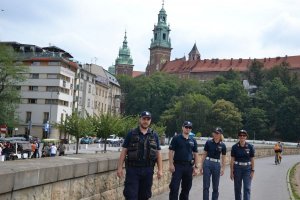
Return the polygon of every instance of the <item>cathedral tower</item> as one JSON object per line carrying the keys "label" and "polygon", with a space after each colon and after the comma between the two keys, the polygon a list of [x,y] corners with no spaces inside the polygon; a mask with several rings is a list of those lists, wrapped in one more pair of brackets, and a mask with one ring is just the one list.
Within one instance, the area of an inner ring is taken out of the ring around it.
{"label": "cathedral tower", "polygon": [[130,53],[130,49],[128,48],[127,41],[127,37],[126,32],[125,30],[124,42],[123,40],[123,45],[119,50],[119,54],[115,62],[115,71],[116,75],[123,74],[125,74],[129,76],[132,76],[133,68],[133,58],[132,60]]}
{"label": "cathedral tower", "polygon": [[171,49],[172,51],[171,45],[171,41],[169,36],[170,30],[171,32],[169,25],[167,25],[167,16],[166,12],[164,8],[164,2],[160,11],[158,15],[158,18],[157,25],[154,25],[153,36],[149,50],[150,50],[150,59],[148,64],[146,68],[146,75],[150,75],[157,71],[160,71],[161,68],[165,62],[170,61]]}

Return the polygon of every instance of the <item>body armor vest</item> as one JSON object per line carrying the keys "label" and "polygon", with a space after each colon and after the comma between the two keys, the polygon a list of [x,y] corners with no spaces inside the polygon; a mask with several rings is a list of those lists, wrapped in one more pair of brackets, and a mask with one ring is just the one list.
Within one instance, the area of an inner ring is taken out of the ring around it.
{"label": "body armor vest", "polygon": [[153,130],[151,130],[151,133],[146,136],[144,140],[140,139],[139,133],[137,129],[132,130],[132,136],[127,149],[127,153],[126,162],[128,166],[138,166],[142,163],[144,163],[142,165],[150,166],[154,166],[157,159],[157,144],[154,135]]}

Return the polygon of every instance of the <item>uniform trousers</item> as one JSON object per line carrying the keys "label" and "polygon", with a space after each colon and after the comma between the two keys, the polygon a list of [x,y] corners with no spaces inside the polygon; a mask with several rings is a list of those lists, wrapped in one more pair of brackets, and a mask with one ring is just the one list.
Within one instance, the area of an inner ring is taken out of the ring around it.
{"label": "uniform trousers", "polygon": [[152,187],[154,170],[153,167],[127,167],[126,170],[125,185],[123,193],[126,200],[147,200],[152,196],[151,187]]}
{"label": "uniform trousers", "polygon": [[219,193],[218,190],[219,186],[220,174],[221,166],[219,162],[214,162],[209,160],[205,160],[203,166],[203,200],[209,200],[209,195],[210,181],[212,177],[212,186],[213,190],[212,195],[212,200],[218,200]]}
{"label": "uniform trousers", "polygon": [[250,200],[251,186],[251,166],[244,166],[234,165],[234,184],[235,200],[241,200],[241,194],[242,182],[243,184],[243,200]]}
{"label": "uniform trousers", "polygon": [[169,196],[169,200],[178,200],[178,196],[180,184],[181,184],[181,192],[179,198],[181,200],[188,200],[189,198],[189,193],[192,186],[193,172],[193,166],[189,163],[187,164],[174,164],[175,168],[175,172],[172,173],[172,177],[171,182],[169,186],[170,190]]}

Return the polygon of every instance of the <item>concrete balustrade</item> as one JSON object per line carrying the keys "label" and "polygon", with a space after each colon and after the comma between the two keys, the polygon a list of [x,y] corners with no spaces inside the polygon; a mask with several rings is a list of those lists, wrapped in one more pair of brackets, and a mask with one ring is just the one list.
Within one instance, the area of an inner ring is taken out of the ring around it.
{"label": "concrete balustrade", "polygon": [[[118,200],[123,199],[124,179],[117,178],[116,173],[119,152],[112,152],[105,154],[88,154],[70,155],[63,157],[56,157],[27,160],[21,160],[5,162],[0,162],[0,179],[1,183],[0,192],[0,200],[29,200],[33,199],[46,200],[54,200],[63,199],[74,200],[72,199],[97,200],[101,199]],[[163,150],[163,176],[159,181],[155,175],[152,190],[154,196],[163,192],[168,191],[168,186],[172,175],[168,171],[168,150]],[[273,147],[256,147],[256,157],[274,156]],[[283,154],[300,154],[300,148],[286,147]],[[230,148],[228,148],[227,159],[227,163],[229,163],[230,157]]]}

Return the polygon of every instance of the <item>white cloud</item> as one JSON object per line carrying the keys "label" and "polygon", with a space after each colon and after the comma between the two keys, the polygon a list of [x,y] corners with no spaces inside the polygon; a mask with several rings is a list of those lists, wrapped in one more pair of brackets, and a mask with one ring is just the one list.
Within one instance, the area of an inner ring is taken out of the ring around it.
{"label": "white cloud", "polygon": [[[149,60],[149,48],[152,35],[153,26],[157,21],[157,16],[161,6],[162,0],[111,0],[107,1],[97,0],[34,0],[28,1],[2,0],[0,9],[6,9],[0,13],[0,41],[14,41],[42,46],[47,46],[51,43],[64,49],[70,53],[80,62],[90,62],[97,56],[97,63],[106,68],[115,62],[119,49],[122,45],[125,28],[127,31],[128,43],[135,66],[134,70],[144,70]],[[214,0],[207,1],[203,0],[165,0],[165,6],[171,30],[172,52],[172,58],[181,57],[188,54],[195,41],[203,58],[229,58],[268,57],[288,55],[300,55],[300,41],[299,37],[300,31],[300,14],[297,10],[300,6],[300,1],[296,0],[254,0],[250,1],[242,0],[228,0],[224,1]]]}

